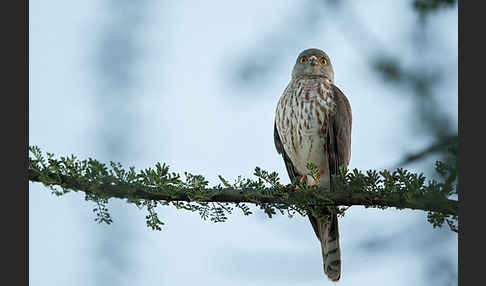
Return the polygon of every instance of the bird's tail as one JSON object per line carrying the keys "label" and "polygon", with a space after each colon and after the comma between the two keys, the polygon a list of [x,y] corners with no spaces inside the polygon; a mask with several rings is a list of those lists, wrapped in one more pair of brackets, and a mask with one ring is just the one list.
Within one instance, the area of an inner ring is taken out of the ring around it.
{"label": "bird's tail", "polygon": [[323,268],[324,272],[328,277],[331,280],[335,282],[339,280],[341,275],[341,252],[339,242],[338,219],[335,211],[331,211],[330,215],[323,219],[318,219],[312,216],[309,216],[310,219],[321,245],[323,261]]}

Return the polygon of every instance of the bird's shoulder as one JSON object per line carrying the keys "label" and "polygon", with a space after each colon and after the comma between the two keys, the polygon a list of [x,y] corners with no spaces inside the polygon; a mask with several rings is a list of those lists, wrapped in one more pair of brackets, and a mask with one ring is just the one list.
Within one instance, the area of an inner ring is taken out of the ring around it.
{"label": "bird's shoulder", "polygon": [[333,83],[332,85],[331,83],[331,91],[333,95],[334,100],[338,106],[342,107],[344,110],[346,112],[350,114],[351,114],[351,106],[349,101],[345,94]]}

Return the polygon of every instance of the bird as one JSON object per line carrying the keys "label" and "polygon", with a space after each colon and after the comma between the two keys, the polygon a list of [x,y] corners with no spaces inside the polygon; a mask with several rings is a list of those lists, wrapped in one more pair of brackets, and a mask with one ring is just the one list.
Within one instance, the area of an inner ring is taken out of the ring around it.
{"label": "bird", "polygon": [[[342,166],[348,167],[351,155],[351,137],[352,115],[350,103],[345,95],[334,83],[334,71],[329,56],[322,50],[315,48],[311,48],[303,51],[298,55],[291,74],[291,79],[277,103],[274,125],[274,141],[277,152],[282,156],[289,177],[292,183],[300,181],[308,186],[316,186],[323,190],[331,190],[331,174],[337,174]],[[330,207],[319,207],[325,215],[314,216],[311,208],[307,212],[312,227],[320,243],[323,261],[323,272],[332,281],[338,281],[341,277],[341,251],[339,243],[339,235],[337,209]],[[308,175],[307,163],[312,163],[318,168],[318,177]]]}

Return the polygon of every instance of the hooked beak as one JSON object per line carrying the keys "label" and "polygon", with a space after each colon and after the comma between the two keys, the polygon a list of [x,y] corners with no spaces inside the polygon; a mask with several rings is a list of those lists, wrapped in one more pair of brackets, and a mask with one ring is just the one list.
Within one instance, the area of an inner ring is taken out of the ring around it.
{"label": "hooked beak", "polygon": [[317,65],[319,62],[317,57],[315,56],[311,56],[309,59],[309,63],[313,66]]}

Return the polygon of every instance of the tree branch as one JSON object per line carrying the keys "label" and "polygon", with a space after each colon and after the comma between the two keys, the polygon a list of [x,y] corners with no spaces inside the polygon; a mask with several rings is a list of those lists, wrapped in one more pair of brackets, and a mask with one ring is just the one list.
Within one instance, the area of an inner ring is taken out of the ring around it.
{"label": "tree branch", "polygon": [[447,148],[454,144],[457,145],[458,140],[458,136],[456,135],[450,135],[452,136],[447,136],[441,140],[433,144],[421,151],[416,153],[407,155],[402,161],[395,165],[398,167],[402,167],[406,165],[410,164],[427,156],[434,153],[447,151]]}
{"label": "tree branch", "polygon": [[304,204],[317,195],[324,197],[322,206],[351,206],[356,205],[382,207],[394,207],[400,209],[408,208],[409,209],[438,212],[449,215],[457,215],[458,201],[449,199],[443,196],[431,193],[417,194],[405,200],[401,193],[391,193],[385,194],[359,190],[354,190],[349,186],[344,190],[329,192],[324,192],[318,189],[312,190],[293,191],[290,187],[282,192],[287,192],[288,196],[282,196],[280,192],[275,192],[271,195],[267,195],[250,188],[236,189],[232,188],[212,189],[204,189],[206,195],[198,197],[190,194],[194,192],[193,188],[168,189],[152,187],[145,187],[127,184],[103,184],[91,185],[75,179],[54,174],[48,176],[54,179],[49,182],[42,180],[39,172],[29,168],[29,181],[39,182],[49,185],[57,185],[69,189],[88,193],[93,192],[105,198],[137,199],[163,201],[209,202],[283,204]]}
{"label": "tree branch", "polygon": [[[147,207],[147,225],[159,231],[164,223],[160,221],[155,210],[157,204],[166,205],[172,204],[176,207],[198,212],[204,220],[208,218],[215,222],[225,221],[233,208],[227,204],[232,203],[246,215],[252,213],[246,203],[251,203],[263,209],[270,217],[277,212],[291,216],[296,213],[305,215],[310,211],[328,206],[335,207],[339,214],[344,215],[344,209],[337,207],[358,205],[383,209],[389,207],[428,211],[428,220],[435,226],[442,226],[445,222],[456,232],[458,201],[449,199],[449,196],[456,194],[456,167],[438,161],[435,168],[445,180],[441,183],[431,179],[426,186],[424,176],[401,169],[392,172],[368,170],[365,174],[356,169],[349,171],[343,168],[331,178],[331,190],[320,189],[315,186],[307,186],[299,182],[286,186],[280,185],[277,172],[270,173],[257,167],[254,174],[258,180],[239,178],[232,184],[219,175],[222,184],[210,188],[203,176],[184,172],[185,180],[178,174],[169,172],[169,166],[157,163],[154,168],[148,168],[136,173],[134,166],[126,170],[118,163],[110,162],[110,168],[94,159],[78,161],[75,156],[54,159],[54,154],[47,153],[47,161],[39,148],[30,146],[30,151],[34,156],[29,158],[28,176],[30,181],[42,183],[59,196],[71,190],[85,192],[87,200],[96,201],[95,213],[97,222],[112,223],[106,204],[110,198],[121,198],[140,207]],[[308,164],[309,175],[315,177],[318,173],[316,165]]]}

